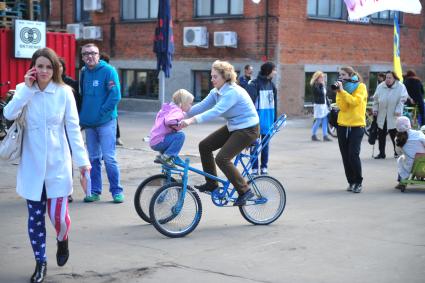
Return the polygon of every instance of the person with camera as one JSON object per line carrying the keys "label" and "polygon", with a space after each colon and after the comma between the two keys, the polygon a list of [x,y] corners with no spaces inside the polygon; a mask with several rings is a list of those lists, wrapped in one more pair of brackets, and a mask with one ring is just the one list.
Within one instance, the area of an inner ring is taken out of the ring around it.
{"label": "person with camera", "polygon": [[338,119],[337,120],[338,126],[337,130],[338,142],[343,162],[346,178],[349,184],[346,190],[359,194],[362,190],[362,180],[363,182],[360,154],[361,143],[364,133],[364,128],[366,124],[365,115],[368,95],[366,86],[362,81],[361,76],[351,67],[347,66],[341,68],[339,72],[339,78],[332,88],[336,90],[336,103],[339,109]]}
{"label": "person with camera", "polygon": [[378,132],[379,154],[373,158],[378,159],[385,159],[386,157],[385,150],[387,133],[389,133],[393,145],[394,157],[397,158],[398,156],[395,149],[396,123],[396,118],[402,116],[404,104],[408,98],[408,94],[406,88],[399,80],[398,76],[392,71],[387,71],[385,81],[378,85],[378,86],[373,97],[373,115],[377,116]]}

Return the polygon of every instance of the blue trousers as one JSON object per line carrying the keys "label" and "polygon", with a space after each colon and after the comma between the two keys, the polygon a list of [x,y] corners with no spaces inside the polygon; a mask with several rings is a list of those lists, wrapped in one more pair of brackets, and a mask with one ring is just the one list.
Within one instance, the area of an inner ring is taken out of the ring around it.
{"label": "blue trousers", "polygon": [[162,142],[151,147],[152,149],[161,153],[161,154],[165,154],[169,156],[178,156],[178,155],[180,151],[183,146],[185,139],[185,134],[181,131],[177,132],[175,132],[167,134]]}
{"label": "blue trousers", "polygon": [[116,160],[116,119],[114,119],[100,126],[92,128],[86,128],[86,141],[90,162],[92,167],[90,177],[91,177],[92,193],[99,195],[102,193],[102,186],[101,161],[103,158],[106,169],[106,171],[110,186],[109,190],[113,196],[122,193],[123,189],[120,183],[120,172],[118,164]]}
{"label": "blue trousers", "polygon": [[320,125],[322,126],[322,133],[323,137],[327,136],[328,134],[328,116],[326,115],[325,117],[321,118],[316,118],[313,125],[312,130],[312,135],[316,135],[316,133]]}
{"label": "blue trousers", "polygon": [[[253,163],[252,169],[258,169],[258,160],[260,159],[260,155],[261,153],[261,163],[260,167],[261,169],[268,168],[269,150],[269,143],[268,144],[262,148],[261,152],[256,160]],[[265,135],[261,135],[261,138],[257,140],[256,144],[260,142],[264,139]],[[250,154],[252,155],[253,153],[253,147]]]}

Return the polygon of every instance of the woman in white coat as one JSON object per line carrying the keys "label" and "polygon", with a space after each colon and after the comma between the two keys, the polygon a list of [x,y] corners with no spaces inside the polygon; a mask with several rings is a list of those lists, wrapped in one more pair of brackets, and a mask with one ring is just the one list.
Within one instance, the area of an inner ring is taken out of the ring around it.
{"label": "woman in white coat", "polygon": [[[25,82],[18,85],[14,97],[4,109],[4,116],[9,120],[15,120],[24,110],[25,118],[22,153],[17,175],[17,193],[27,200],[27,205],[29,213],[28,224],[28,231],[36,262],[36,267],[30,282],[43,282],[47,271],[45,214],[47,208],[49,216],[57,234],[57,250],[56,259],[59,266],[64,266],[69,257],[68,242],[68,232],[70,225],[67,196],[72,193],[72,162],[69,147],[72,149],[73,159],[80,169],[82,175],[91,168],[80,130],[78,114],[72,90],[64,84],[60,76],[58,55],[51,49],[43,48],[36,51],[32,57],[31,67],[25,75]],[[65,126],[69,140],[69,145],[65,133]]]}
{"label": "woman in white coat", "polygon": [[378,85],[378,86],[373,97],[373,115],[377,116],[379,149],[379,154],[374,159],[385,159],[386,157],[385,150],[387,133],[389,133],[393,145],[394,153],[394,157],[398,157],[395,148],[396,124],[396,119],[402,115],[403,111],[403,107],[408,97],[407,91],[404,85],[399,80],[394,71],[387,71],[385,81]]}

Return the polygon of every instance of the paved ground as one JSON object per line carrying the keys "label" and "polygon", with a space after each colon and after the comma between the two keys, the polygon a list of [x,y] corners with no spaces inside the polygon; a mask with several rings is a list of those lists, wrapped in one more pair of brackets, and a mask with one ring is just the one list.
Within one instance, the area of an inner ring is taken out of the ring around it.
{"label": "paved ground", "polygon": [[[410,189],[403,194],[394,189],[396,170],[395,159],[375,160],[371,159],[372,147],[364,140],[361,153],[364,176],[364,192],[360,194],[348,193],[337,143],[314,143],[310,141],[311,119],[290,119],[287,126],[271,141],[270,174],[276,177],[284,184],[287,194],[287,206],[281,218],[270,226],[253,226],[244,220],[236,208],[215,208],[205,194],[201,196],[204,212],[200,223],[196,230],[185,238],[170,239],[163,236],[137,216],[133,204],[133,196],[138,184],[145,178],[160,171],[152,161],[155,155],[141,139],[147,135],[154,118],[152,114],[125,112],[119,117],[125,147],[118,149],[118,157],[122,170],[122,182],[125,188],[126,203],[119,205],[113,204],[105,183],[106,190],[100,202],[88,204],[82,202],[83,195],[75,177],[75,202],[70,205],[72,224],[70,235],[70,259],[65,267],[59,268],[55,262],[56,245],[53,227],[48,226],[48,282],[273,282],[395,282],[425,282],[425,189]],[[0,221],[1,233],[0,282],[27,282],[34,268],[34,262],[26,231],[26,204],[14,191],[16,166],[0,163]],[[182,153],[190,157],[195,166],[200,166],[197,145],[198,141],[222,123],[218,121],[204,125],[195,125],[187,129],[187,141]],[[192,176],[191,184],[202,182],[198,176]],[[388,145],[387,156],[392,151]]]}

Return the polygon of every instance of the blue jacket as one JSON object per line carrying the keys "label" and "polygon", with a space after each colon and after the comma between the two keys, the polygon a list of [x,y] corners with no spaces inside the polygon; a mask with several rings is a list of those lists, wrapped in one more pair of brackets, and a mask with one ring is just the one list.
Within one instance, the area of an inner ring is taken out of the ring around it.
{"label": "blue jacket", "polygon": [[257,110],[260,122],[260,133],[263,135],[267,134],[270,128],[275,121],[277,117],[277,90],[274,84],[271,80],[264,76],[260,75],[255,79],[250,81],[248,85],[248,92],[251,98],[254,103]]}
{"label": "blue jacket", "polygon": [[117,106],[121,98],[120,84],[117,72],[114,67],[105,62],[100,60],[94,69],[90,69],[86,66],[81,70],[80,79],[80,86],[82,98],[82,101],[80,113],[80,124],[84,127],[95,127],[103,125],[118,116],[117,110]]}
{"label": "blue jacket", "polygon": [[193,106],[189,112],[187,113],[189,117],[195,116],[198,123],[206,122],[218,117],[224,117],[227,121],[227,127],[230,132],[255,126],[260,122],[254,106],[248,94],[243,88],[236,84],[225,83],[219,90],[215,88],[211,90],[207,97],[205,98],[199,103]]}

